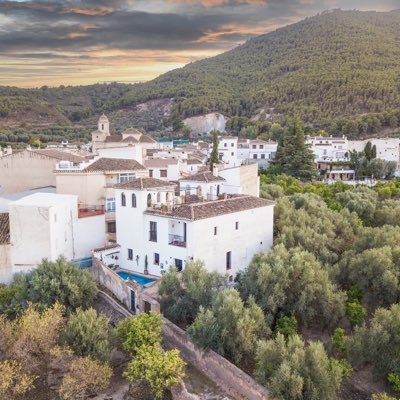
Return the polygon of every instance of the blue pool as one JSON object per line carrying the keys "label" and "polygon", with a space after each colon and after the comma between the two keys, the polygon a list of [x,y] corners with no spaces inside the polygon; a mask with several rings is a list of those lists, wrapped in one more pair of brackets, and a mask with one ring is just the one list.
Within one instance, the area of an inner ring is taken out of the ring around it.
{"label": "blue pool", "polygon": [[133,280],[137,283],[142,286],[146,286],[146,285],[155,281],[155,279],[146,277],[133,273],[129,273],[121,271],[117,272],[117,273],[124,281]]}

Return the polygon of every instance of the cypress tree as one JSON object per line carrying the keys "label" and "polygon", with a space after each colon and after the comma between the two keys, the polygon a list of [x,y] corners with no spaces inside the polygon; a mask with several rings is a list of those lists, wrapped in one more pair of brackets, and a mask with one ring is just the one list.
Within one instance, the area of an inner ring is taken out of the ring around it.
{"label": "cypress tree", "polygon": [[210,168],[211,172],[213,172],[213,168],[216,163],[217,165],[219,161],[218,154],[218,132],[217,130],[213,130],[212,133],[212,141],[213,145],[210,162]]}
{"label": "cypress tree", "polygon": [[302,123],[296,119],[290,126],[288,130],[279,142],[275,163],[281,166],[284,173],[303,180],[310,180],[317,175],[314,161],[314,155],[309,145],[305,144],[305,138]]}

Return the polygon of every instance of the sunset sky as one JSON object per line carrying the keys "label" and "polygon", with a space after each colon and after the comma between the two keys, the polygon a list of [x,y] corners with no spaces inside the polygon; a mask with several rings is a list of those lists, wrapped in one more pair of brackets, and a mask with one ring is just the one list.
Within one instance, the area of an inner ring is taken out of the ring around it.
{"label": "sunset sky", "polygon": [[157,0],[114,0],[86,1],[72,0],[62,1],[54,0],[6,1],[0,0],[0,85],[28,87],[86,84],[111,81],[134,82],[149,80],[167,71],[199,59],[212,56],[230,49],[252,37],[298,21],[304,18],[332,8],[387,11],[400,8],[400,0]]}

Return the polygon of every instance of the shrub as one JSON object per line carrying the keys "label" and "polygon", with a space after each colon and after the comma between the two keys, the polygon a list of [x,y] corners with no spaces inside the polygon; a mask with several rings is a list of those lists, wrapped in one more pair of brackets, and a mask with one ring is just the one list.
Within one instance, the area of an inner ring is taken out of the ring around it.
{"label": "shrub", "polygon": [[283,316],[278,319],[276,325],[275,329],[275,333],[279,333],[283,335],[286,339],[287,338],[296,334],[297,332],[297,321],[295,317],[293,316],[287,317],[289,316]]}
{"label": "shrub", "polygon": [[103,315],[99,314],[92,308],[86,310],[78,309],[75,313],[71,315],[66,325],[64,333],[64,339],[66,344],[70,346],[76,355],[81,356],[90,356],[99,360],[106,361],[110,359],[111,351],[112,347],[110,342],[111,336],[111,329],[109,323],[109,319]]}
{"label": "shrub", "polygon": [[352,326],[357,326],[362,324],[367,313],[367,309],[358,302],[349,302],[351,303],[346,303],[346,315]]}

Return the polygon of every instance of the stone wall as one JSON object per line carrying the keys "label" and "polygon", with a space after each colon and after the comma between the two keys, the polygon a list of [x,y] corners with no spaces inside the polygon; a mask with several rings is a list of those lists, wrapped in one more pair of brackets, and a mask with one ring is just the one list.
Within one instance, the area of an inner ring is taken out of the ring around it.
{"label": "stone wall", "polygon": [[111,291],[117,299],[127,307],[130,308],[131,304],[130,303],[131,290],[138,290],[138,288],[134,288],[130,289],[128,285],[121,278],[117,273],[106,266],[98,259],[95,257],[93,257],[93,266],[89,269],[94,275],[97,281],[104,287]]}
{"label": "stone wall", "polygon": [[255,380],[220,355],[211,350],[206,352],[195,345],[186,332],[178,327],[168,320],[164,318],[164,323],[162,327],[166,344],[170,347],[178,348],[181,352],[182,357],[188,362],[192,364],[214,382],[225,390],[230,395],[237,400],[268,400],[268,391],[262,386],[255,382]]}

